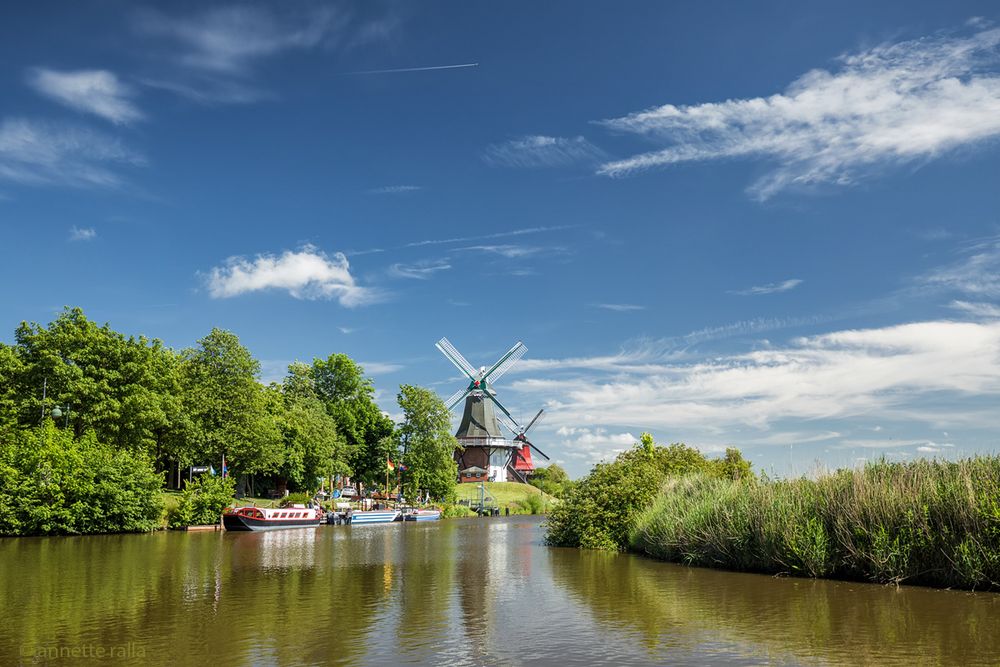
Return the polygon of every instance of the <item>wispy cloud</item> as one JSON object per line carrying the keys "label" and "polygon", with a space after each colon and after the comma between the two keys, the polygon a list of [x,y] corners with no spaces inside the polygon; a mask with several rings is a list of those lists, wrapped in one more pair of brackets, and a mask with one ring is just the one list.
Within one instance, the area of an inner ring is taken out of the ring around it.
{"label": "wispy cloud", "polygon": [[389,272],[391,276],[399,278],[416,279],[425,280],[430,278],[436,273],[453,268],[447,260],[430,260],[409,264],[396,263],[391,266]]}
{"label": "wispy cloud", "polygon": [[370,362],[362,361],[358,363],[363,367],[366,374],[381,375],[390,374],[401,370],[406,367],[401,364],[389,362]]}
{"label": "wispy cloud", "polygon": [[617,303],[603,303],[599,304],[593,304],[593,307],[604,309],[617,312],[632,312],[646,309],[646,306],[633,304]]}
{"label": "wispy cloud", "polygon": [[802,284],[804,280],[798,279],[788,279],[783,281],[756,286],[741,290],[736,290],[730,291],[731,294],[747,296],[764,295],[789,291]]}
{"label": "wispy cloud", "polygon": [[464,63],[460,64],[455,64],[431,66],[368,70],[349,72],[343,74],[348,75],[359,75],[378,74],[395,73],[418,72],[441,70],[455,69],[474,68],[479,66],[479,63]]}
{"label": "wispy cloud", "polygon": [[483,158],[489,165],[528,168],[557,167],[583,163],[594,163],[607,158],[606,154],[581,136],[568,138],[538,135],[531,135],[496,144],[489,145],[483,153]]}
{"label": "wispy cloud", "polygon": [[963,312],[973,317],[993,319],[1000,319],[1000,305],[990,303],[978,302],[971,302],[959,300],[954,300],[949,305],[949,307],[958,311]]}
{"label": "wispy cloud", "polygon": [[1000,297],[1000,237],[990,237],[976,242],[964,248],[962,258],[951,264],[935,269],[923,277],[921,281],[925,286],[949,290],[982,297]]}
{"label": "wispy cloud", "polygon": [[575,225],[556,225],[539,227],[525,228],[476,236],[454,237],[421,240],[387,248],[374,248],[346,253],[352,256],[386,252],[390,250],[400,250],[427,246],[442,245],[449,245],[474,242],[536,234],[573,229]]}
{"label": "wispy cloud", "polygon": [[964,36],[951,33],[876,47],[839,58],[839,66],[832,71],[817,69],[803,74],[780,95],[693,105],[666,105],[601,122],[608,129],[642,135],[666,147],[601,165],[599,174],[622,176],[651,168],[686,162],[739,158],[760,158],[777,164],[772,172],[749,188],[754,197],[763,200],[792,185],[848,184],[877,167],[936,158],[957,147],[979,145],[1000,135],[1000,78],[997,74],[1000,29],[986,29]]}
{"label": "wispy cloud", "polygon": [[348,335],[357,330],[354,328],[343,326],[339,326],[338,329],[342,334]]}
{"label": "wispy cloud", "polygon": [[150,42],[150,49],[154,51],[159,47],[161,59],[172,66],[166,72],[140,79],[145,85],[171,92],[201,104],[250,103],[274,96],[254,82],[256,66],[268,58],[315,49],[348,49],[388,37],[398,22],[384,19],[354,20],[350,14],[323,3],[287,4],[213,7],[186,14],[148,9],[135,14],[134,29]]}
{"label": "wispy cloud", "polygon": [[96,230],[92,227],[81,228],[74,225],[70,228],[69,241],[89,241],[94,239],[97,235]]}
{"label": "wispy cloud", "polygon": [[61,185],[75,187],[118,187],[124,182],[113,166],[137,166],[145,164],[144,158],[123,145],[118,139],[80,127],[15,118],[7,118],[0,123],[0,179],[28,185]]}
{"label": "wispy cloud", "polygon": [[313,6],[299,14],[278,16],[263,6],[233,6],[209,8],[195,15],[173,16],[155,10],[147,9],[137,14],[136,25],[139,31],[153,37],[165,38],[176,44],[175,56],[180,63],[191,67],[229,74],[244,74],[255,61],[287,51],[313,48],[322,43],[339,24],[337,15],[330,6]]}
{"label": "wispy cloud", "polygon": [[117,124],[126,124],[142,119],[143,115],[131,100],[133,93],[132,89],[120,81],[113,72],[102,70],[59,71],[43,68],[35,68],[28,71],[27,82],[39,93],[59,103],[79,111],[96,115]]}
{"label": "wispy cloud", "polygon": [[463,251],[470,251],[494,254],[510,259],[524,258],[536,255],[543,251],[543,248],[508,244],[502,245],[477,245],[464,247],[457,249]]}
{"label": "wispy cloud", "polygon": [[641,367],[626,370],[610,365],[611,378],[578,378],[569,384],[563,378],[527,379],[515,384],[520,391],[557,397],[549,401],[550,422],[559,426],[616,425],[639,428],[700,429],[713,428],[732,433],[744,427],[763,429],[780,420],[804,421],[825,419],[892,418],[906,409],[906,419],[930,424],[941,417],[915,409],[921,399],[933,397],[937,405],[948,397],[959,402],[973,397],[1000,396],[1000,323],[927,321],[882,328],[840,331],[797,339],[785,346],[732,355],[718,356],[687,364],[652,365],[645,373]]}
{"label": "wispy cloud", "polygon": [[410,185],[393,185],[391,186],[385,186],[374,188],[367,190],[367,194],[387,194],[391,195],[412,193],[423,189],[422,186]]}
{"label": "wispy cloud", "polygon": [[566,457],[578,460],[589,465],[610,458],[634,445],[639,439],[629,432],[612,433],[602,427],[593,428],[562,426],[555,432],[561,439],[561,445]]}
{"label": "wispy cloud", "polygon": [[242,257],[231,257],[221,266],[212,268],[205,277],[209,293],[214,298],[227,298],[253,292],[269,290],[284,290],[297,299],[335,299],[343,306],[351,307],[373,303],[383,296],[371,288],[359,286],[351,274],[348,261],[341,252],[328,255],[314,246],[307,245],[297,251],[285,251],[279,255],[271,254],[259,254],[253,260]]}

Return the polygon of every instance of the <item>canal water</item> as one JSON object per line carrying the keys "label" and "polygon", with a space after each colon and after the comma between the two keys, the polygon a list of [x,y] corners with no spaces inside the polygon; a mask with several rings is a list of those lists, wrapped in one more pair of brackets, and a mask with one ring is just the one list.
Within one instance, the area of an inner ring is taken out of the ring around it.
{"label": "canal water", "polygon": [[682,567],[639,557],[544,547],[540,520],[528,516],[492,519],[466,519],[404,525],[336,526],[262,533],[166,533],[85,537],[0,539],[0,665],[62,664],[239,665],[642,665],[687,664],[1000,665],[1000,595],[781,578]]}

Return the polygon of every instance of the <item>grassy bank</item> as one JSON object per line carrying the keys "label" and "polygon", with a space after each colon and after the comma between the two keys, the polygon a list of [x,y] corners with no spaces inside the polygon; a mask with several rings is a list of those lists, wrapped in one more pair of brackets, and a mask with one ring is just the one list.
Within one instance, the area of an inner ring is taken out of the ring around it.
{"label": "grassy bank", "polygon": [[857,470],[843,470],[817,478],[786,481],[733,480],[696,475],[671,479],[636,521],[630,533],[630,548],[655,557],[684,563],[748,571],[969,588],[1000,588],[1000,457],[979,457],[958,462],[918,461],[907,463],[876,462]]}
{"label": "grassy bank", "polygon": [[[545,513],[560,501],[533,486],[515,482],[486,482],[485,486],[488,497],[487,502],[493,501],[500,508],[501,512],[509,508],[511,514],[536,514]],[[479,484],[458,484],[456,488],[456,497],[457,501],[479,502]]]}

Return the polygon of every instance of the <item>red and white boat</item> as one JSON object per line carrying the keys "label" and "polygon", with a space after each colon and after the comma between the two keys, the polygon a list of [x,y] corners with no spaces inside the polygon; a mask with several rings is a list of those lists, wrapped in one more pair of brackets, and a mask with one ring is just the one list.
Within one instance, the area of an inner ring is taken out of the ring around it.
{"label": "red and white boat", "polygon": [[310,508],[300,503],[289,507],[279,508],[244,507],[227,509],[223,516],[223,523],[226,531],[261,531],[292,528],[318,527],[325,517],[322,511],[316,508]]}

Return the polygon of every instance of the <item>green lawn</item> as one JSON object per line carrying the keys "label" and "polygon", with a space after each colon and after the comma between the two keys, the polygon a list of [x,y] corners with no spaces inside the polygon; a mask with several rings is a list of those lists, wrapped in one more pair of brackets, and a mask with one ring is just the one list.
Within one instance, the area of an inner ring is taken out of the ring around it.
{"label": "green lawn", "polygon": [[[537,496],[541,498],[543,511],[547,511],[551,506],[561,501],[531,485],[514,482],[485,482],[488,504],[490,496],[502,510],[509,506],[512,513],[525,513],[525,507],[521,502],[525,501],[530,496]],[[457,499],[478,502],[480,490],[477,483],[457,484],[456,491]]]}

